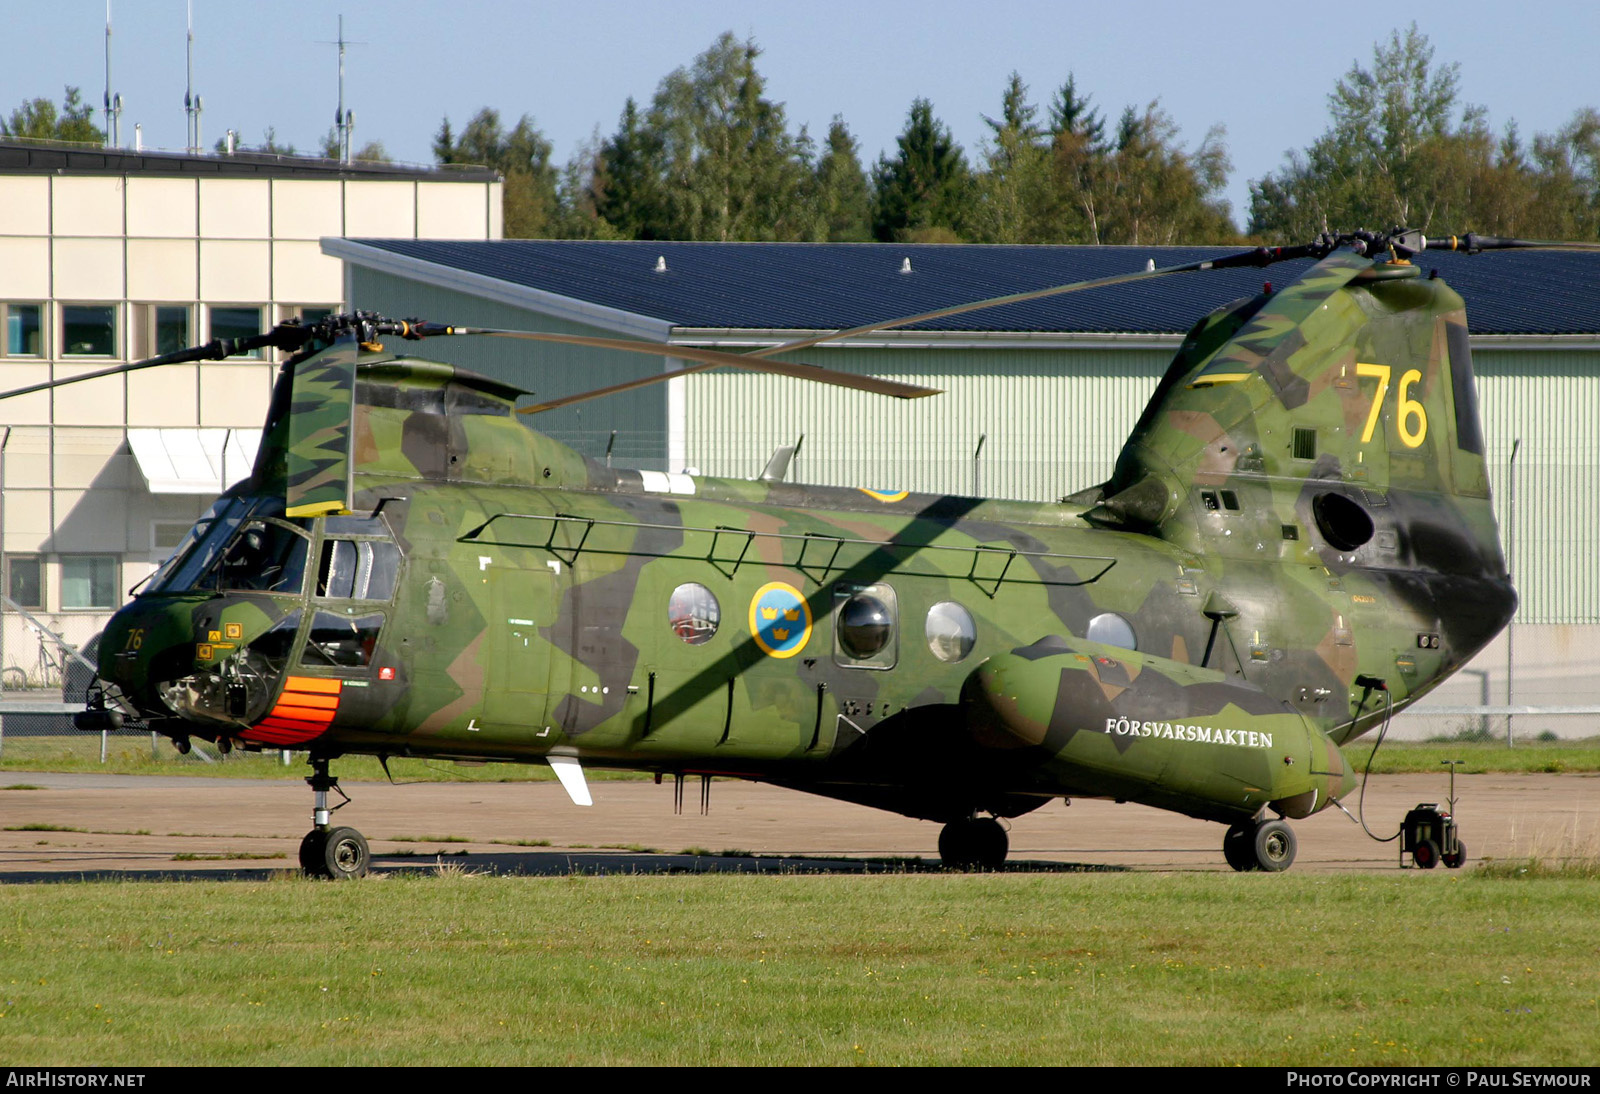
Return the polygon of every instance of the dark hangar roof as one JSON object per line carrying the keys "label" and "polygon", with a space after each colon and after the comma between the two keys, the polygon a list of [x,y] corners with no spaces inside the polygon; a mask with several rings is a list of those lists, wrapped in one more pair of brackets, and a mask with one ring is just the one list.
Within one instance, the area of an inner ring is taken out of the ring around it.
{"label": "dark hangar roof", "polygon": [[[1238,247],[1134,247],[550,241],[541,240],[451,241],[362,239],[354,242],[399,256],[665,321],[679,328],[824,330],[849,327],[983,298],[1144,269],[1151,260],[1158,268],[1238,252]],[[1198,317],[1220,304],[1259,291],[1263,280],[1285,285],[1311,264],[1301,260],[1264,267],[1185,274],[965,314],[907,329],[951,331],[1082,333],[1184,333]],[[1465,298],[1473,333],[1535,335],[1600,333],[1600,253],[1532,251],[1468,255],[1429,252],[1417,260],[1424,269],[1433,268]]]}

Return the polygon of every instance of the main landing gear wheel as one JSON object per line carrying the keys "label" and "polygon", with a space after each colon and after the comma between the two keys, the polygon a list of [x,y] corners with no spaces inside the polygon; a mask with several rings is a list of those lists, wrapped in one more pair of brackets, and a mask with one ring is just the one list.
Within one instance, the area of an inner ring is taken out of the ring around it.
{"label": "main landing gear wheel", "polygon": [[1009,848],[1009,840],[1005,830],[997,819],[974,817],[945,824],[940,834],[938,845],[941,859],[945,866],[955,869],[997,869],[1004,864]]}
{"label": "main landing gear wheel", "polygon": [[366,876],[370,862],[370,851],[360,831],[347,827],[313,829],[303,838],[299,853],[300,864],[308,876],[345,880]]}
{"label": "main landing gear wheel", "polygon": [[1256,870],[1279,873],[1293,864],[1297,849],[1297,842],[1292,829],[1281,820],[1243,822],[1230,827],[1224,839],[1223,849],[1225,860],[1235,870],[1241,872]]}

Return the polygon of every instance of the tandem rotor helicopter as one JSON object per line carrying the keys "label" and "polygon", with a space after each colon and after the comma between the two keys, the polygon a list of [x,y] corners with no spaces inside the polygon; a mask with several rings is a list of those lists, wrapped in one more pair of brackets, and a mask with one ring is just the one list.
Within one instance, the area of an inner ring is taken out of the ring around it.
{"label": "tandem rotor helicopter", "polygon": [[[141,723],[186,750],[195,736],[228,748],[307,750],[316,805],[299,857],[307,873],[354,878],[369,868],[365,838],[330,819],[331,761],[348,754],[549,763],[575,803],[589,805],[585,767],[628,768],[668,775],[760,780],[942,823],[939,853],[952,866],[998,866],[1009,849],[1003,824],[1056,798],[1097,797],[1138,802],[1225,824],[1223,855],[1236,870],[1286,870],[1297,846],[1289,824],[1338,802],[1356,783],[1338,748],[1438,685],[1501,631],[1517,605],[1491,508],[1462,298],[1407,260],[1425,250],[1565,246],[1469,235],[1441,240],[1401,229],[1357,233],[1006,296],[737,355],[673,347],[689,371],[733,365],[916,398],[934,391],[765,358],[835,339],[1021,300],[1214,269],[1316,259],[1294,282],[1220,308],[1193,325],[1103,484],[1053,504],[900,493],[609,469],[528,428],[516,404],[525,391],[463,370],[391,353],[379,340],[470,334],[585,343],[662,355],[661,344],[453,327],[356,313],[157,357],[93,375],[274,347],[286,350],[252,475],[225,493],[105,631],[85,731]],[[1452,839],[1444,861],[1458,866],[1465,851]]]}

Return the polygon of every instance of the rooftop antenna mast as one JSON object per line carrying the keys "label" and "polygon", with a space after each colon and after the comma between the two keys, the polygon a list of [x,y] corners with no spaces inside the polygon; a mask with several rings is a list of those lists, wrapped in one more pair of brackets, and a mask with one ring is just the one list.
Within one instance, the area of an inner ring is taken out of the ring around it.
{"label": "rooftop antenna mast", "polygon": [[347,46],[367,43],[346,41],[343,36],[343,18],[342,13],[339,17],[339,39],[334,43],[338,48],[338,102],[335,115],[335,126],[337,149],[337,159],[342,163],[351,163],[353,156],[353,140],[354,118],[353,111],[346,110],[344,97],[345,55]]}
{"label": "rooftop antenna mast", "polygon": [[120,147],[120,117],[122,110],[122,100],[120,94],[112,91],[111,59],[112,55],[112,35],[111,2],[107,0],[106,9],[105,52],[106,82],[103,104],[106,121],[105,146],[109,148]]}
{"label": "rooftop antenna mast", "polygon": [[187,45],[187,77],[186,92],[184,101],[187,118],[187,149],[190,154],[197,154],[201,152],[201,116],[203,112],[203,100],[193,89],[193,46],[194,38],[192,26],[192,0],[187,4],[188,22]]}

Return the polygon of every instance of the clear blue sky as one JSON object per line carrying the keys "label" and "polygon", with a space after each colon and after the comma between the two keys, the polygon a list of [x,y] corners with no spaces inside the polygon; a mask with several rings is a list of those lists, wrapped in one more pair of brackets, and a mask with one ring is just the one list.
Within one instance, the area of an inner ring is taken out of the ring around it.
{"label": "clear blue sky", "polygon": [[[205,101],[204,136],[208,145],[232,127],[253,143],[272,125],[279,140],[309,151],[334,121],[337,15],[343,11],[348,48],[345,104],[356,112],[356,141],[379,139],[396,159],[427,163],[431,138],[446,114],[457,126],[486,104],[512,120],[527,112],[553,142],[560,163],[596,130],[609,135],[628,95],[647,103],[663,75],[689,63],[725,29],[757,40],[770,97],[786,104],[790,124],[822,137],[832,116],[841,113],[860,142],[865,165],[893,146],[913,97],[927,97],[974,160],[1011,70],[1019,71],[1040,103],[1071,73],[1108,116],[1158,98],[1192,148],[1216,122],[1225,125],[1234,169],[1228,190],[1236,221],[1244,218],[1248,182],[1280,167],[1287,149],[1305,147],[1327,127],[1326,94],[1356,60],[1369,65],[1373,43],[1415,20],[1443,62],[1459,62],[1463,100],[1486,106],[1497,131],[1514,118],[1525,137],[1562,126],[1580,106],[1600,105],[1594,50],[1600,41],[1600,5],[1562,0],[1525,6],[1464,0],[1448,5],[1397,0],[1305,4],[1137,2],[1113,3],[820,0],[782,3],[457,0],[194,2],[195,86]],[[125,144],[140,121],[146,146],[179,149],[185,144],[185,0],[113,0],[113,86],[123,95]],[[0,110],[74,84],[98,107],[104,88],[104,0],[7,1],[5,11],[6,61],[0,68]]]}

